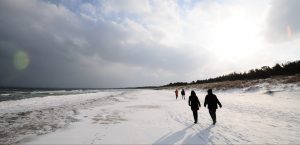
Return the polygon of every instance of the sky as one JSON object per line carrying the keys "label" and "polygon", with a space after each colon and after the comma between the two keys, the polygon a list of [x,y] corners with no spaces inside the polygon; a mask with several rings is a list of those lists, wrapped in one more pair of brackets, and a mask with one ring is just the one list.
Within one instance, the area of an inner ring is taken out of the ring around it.
{"label": "sky", "polygon": [[43,87],[66,88],[101,88],[163,85],[173,82],[188,82],[210,78],[233,72],[243,72],[251,69],[299,60],[300,56],[300,0],[295,0],[0,0],[0,86],[17,87]]}

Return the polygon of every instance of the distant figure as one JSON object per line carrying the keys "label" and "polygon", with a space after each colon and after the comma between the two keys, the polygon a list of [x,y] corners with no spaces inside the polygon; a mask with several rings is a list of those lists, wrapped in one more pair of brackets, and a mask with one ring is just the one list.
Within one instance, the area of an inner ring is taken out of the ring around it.
{"label": "distant figure", "polygon": [[182,98],[183,99],[185,100],[185,92],[183,88],[181,92]]}
{"label": "distant figure", "polygon": [[194,121],[195,125],[198,121],[198,112],[197,112],[201,106],[200,102],[197,96],[196,95],[196,94],[192,89],[191,94],[189,97],[189,99],[188,103],[189,101],[189,106],[191,106],[191,110],[193,111]]}
{"label": "distant figure", "polygon": [[219,107],[217,106],[218,104],[221,109],[222,107],[222,106],[217,97],[217,96],[212,93],[212,89],[210,89],[206,92],[208,92],[208,95],[206,95],[204,105],[205,108],[207,104],[208,106],[209,113],[213,121],[213,125],[217,124],[216,123],[216,109]]}
{"label": "distant figure", "polygon": [[178,95],[178,90],[177,89],[175,91],[176,99],[177,101]]}

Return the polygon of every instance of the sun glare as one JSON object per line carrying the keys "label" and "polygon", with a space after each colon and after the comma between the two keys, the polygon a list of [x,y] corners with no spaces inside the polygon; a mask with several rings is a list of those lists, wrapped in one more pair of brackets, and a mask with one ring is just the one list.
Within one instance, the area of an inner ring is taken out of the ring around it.
{"label": "sun glare", "polygon": [[223,21],[215,25],[211,42],[212,42],[210,47],[213,52],[220,58],[227,59],[234,59],[244,57],[251,54],[252,53],[261,46],[261,40],[259,36],[260,30],[257,24],[246,19],[246,17],[237,16]]}

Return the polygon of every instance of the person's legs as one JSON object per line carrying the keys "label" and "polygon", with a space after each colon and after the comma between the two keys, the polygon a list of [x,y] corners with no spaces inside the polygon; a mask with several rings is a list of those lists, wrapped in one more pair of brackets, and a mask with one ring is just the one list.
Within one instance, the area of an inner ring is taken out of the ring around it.
{"label": "person's legs", "polygon": [[212,124],[216,124],[216,109],[214,109],[213,112],[213,117],[214,123]]}
{"label": "person's legs", "polygon": [[211,109],[207,109],[209,110],[209,113],[213,121],[213,117]]}
{"label": "person's legs", "polygon": [[193,112],[194,119],[194,123],[197,123],[198,119],[198,115],[197,110],[192,110]]}
{"label": "person's legs", "polygon": [[213,124],[217,123],[216,122],[216,109],[209,109],[209,112],[211,117],[213,121]]}
{"label": "person's legs", "polygon": [[195,118],[196,122],[195,120],[196,124],[198,121],[198,110],[195,110],[195,116],[196,120]]}

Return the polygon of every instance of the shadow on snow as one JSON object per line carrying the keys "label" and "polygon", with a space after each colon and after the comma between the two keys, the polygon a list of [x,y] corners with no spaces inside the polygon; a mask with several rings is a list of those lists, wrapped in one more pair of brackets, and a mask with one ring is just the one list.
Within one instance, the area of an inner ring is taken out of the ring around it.
{"label": "shadow on snow", "polygon": [[[211,140],[213,137],[210,132],[210,129],[214,127],[214,125],[211,125],[204,129],[201,129],[203,130],[193,128],[194,124],[192,124],[181,130],[174,133],[169,133],[165,135],[153,143],[153,145],[156,144],[179,144],[177,143],[184,144],[207,144],[212,141]],[[190,129],[194,130],[193,131],[187,135],[187,130],[189,130]]]}

